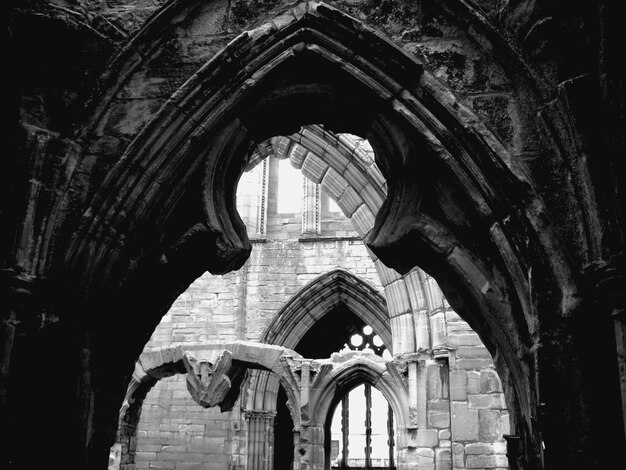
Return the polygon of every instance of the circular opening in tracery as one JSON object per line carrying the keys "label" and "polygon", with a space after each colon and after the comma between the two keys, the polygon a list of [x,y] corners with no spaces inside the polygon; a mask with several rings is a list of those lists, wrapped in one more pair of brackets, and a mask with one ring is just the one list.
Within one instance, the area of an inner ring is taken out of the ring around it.
{"label": "circular opening in tracery", "polygon": [[372,327],[368,325],[366,325],[363,329],[363,333],[366,335],[370,335],[373,331]]}
{"label": "circular opening in tracery", "polygon": [[360,346],[363,342],[363,338],[360,335],[356,334],[352,336],[351,335],[350,341],[351,345],[356,347]]}

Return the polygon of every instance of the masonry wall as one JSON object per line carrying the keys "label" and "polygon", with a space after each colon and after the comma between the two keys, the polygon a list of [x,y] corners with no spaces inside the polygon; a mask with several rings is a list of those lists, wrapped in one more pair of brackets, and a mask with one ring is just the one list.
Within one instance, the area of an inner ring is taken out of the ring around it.
{"label": "masonry wall", "polygon": [[492,359],[478,337],[460,317],[452,311],[447,311],[446,316],[448,332],[448,345],[452,347],[449,356],[449,380],[451,420],[450,425],[452,459],[454,469],[499,468],[508,468],[506,453],[506,444],[502,436],[509,433],[509,418],[501,383],[494,369]]}
{"label": "masonry wall", "polygon": [[137,434],[138,443],[135,459],[136,469],[168,469],[187,470],[198,469],[215,470],[229,468],[230,455],[236,450],[238,427],[237,410],[227,413],[220,413],[218,408],[204,409],[194,402],[187,390],[185,381],[178,376],[161,379],[145,400],[141,415],[140,425]]}
{"label": "masonry wall", "polygon": [[[376,269],[364,245],[345,218],[337,218],[317,237],[301,237],[300,214],[276,214],[275,162],[270,164],[267,227],[266,233],[252,236],[253,248],[250,258],[239,271],[223,276],[202,275],[179,297],[165,316],[146,345],[146,349],[159,348],[176,344],[236,340],[258,341],[272,320],[291,297],[319,276],[337,267],[346,269],[384,294]],[[434,281],[430,280],[434,301],[441,307],[430,314],[445,314],[445,344],[441,345],[437,356],[420,363],[423,401],[421,425],[409,450],[420,469],[446,470],[451,469],[506,468],[505,446],[501,435],[508,432],[508,418],[501,386],[489,354],[476,334],[450,309]],[[187,391],[183,375],[158,381],[145,398],[137,433],[137,446],[134,460],[136,469],[204,469],[247,468],[246,422],[241,403],[237,403],[232,411],[222,413],[217,409],[204,410],[193,401]]]}

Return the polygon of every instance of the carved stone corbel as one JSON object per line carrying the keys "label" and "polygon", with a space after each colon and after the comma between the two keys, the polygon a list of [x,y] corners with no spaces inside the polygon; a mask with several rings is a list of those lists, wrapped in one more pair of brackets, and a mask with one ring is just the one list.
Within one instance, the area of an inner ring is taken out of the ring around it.
{"label": "carved stone corbel", "polygon": [[219,405],[223,402],[231,387],[231,382],[228,373],[232,367],[232,354],[229,350],[224,350],[217,357],[215,362],[197,359],[188,352],[183,359],[187,372],[187,388],[194,400],[202,407],[207,408]]}

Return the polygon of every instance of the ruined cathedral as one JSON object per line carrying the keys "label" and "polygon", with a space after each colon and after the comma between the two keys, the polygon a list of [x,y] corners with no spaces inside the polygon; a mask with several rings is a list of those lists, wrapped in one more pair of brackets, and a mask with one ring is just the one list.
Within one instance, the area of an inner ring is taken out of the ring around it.
{"label": "ruined cathedral", "polygon": [[626,200],[625,31],[615,0],[8,0],[2,5],[5,21],[6,140],[0,170],[2,313],[0,329],[0,467],[12,470],[55,468],[86,470],[599,470],[626,468],[626,316],[624,312]]}

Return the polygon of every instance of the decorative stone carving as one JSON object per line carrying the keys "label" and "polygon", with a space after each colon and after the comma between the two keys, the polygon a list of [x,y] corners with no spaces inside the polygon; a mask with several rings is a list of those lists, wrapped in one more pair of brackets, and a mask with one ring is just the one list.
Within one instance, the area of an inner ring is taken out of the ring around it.
{"label": "decorative stone carving", "polygon": [[205,360],[198,360],[194,356],[189,354],[185,355],[184,362],[188,372],[187,377],[187,388],[195,401],[202,406],[206,408],[219,405],[224,399],[231,387],[231,381],[227,374],[232,366],[232,352],[225,350],[217,357],[215,363]]}

